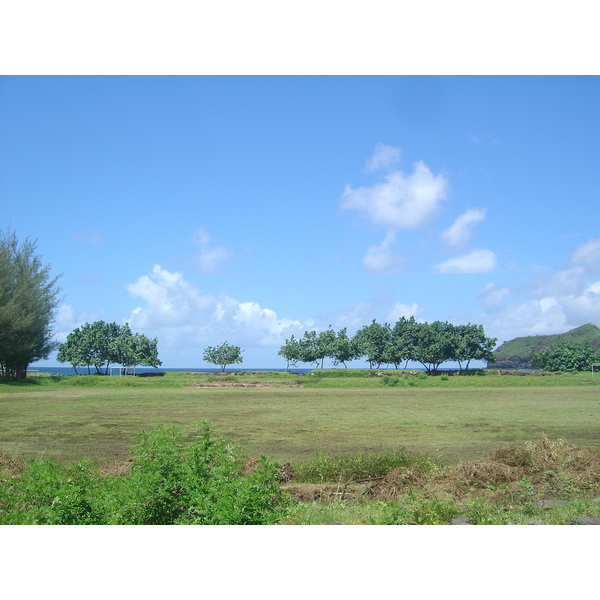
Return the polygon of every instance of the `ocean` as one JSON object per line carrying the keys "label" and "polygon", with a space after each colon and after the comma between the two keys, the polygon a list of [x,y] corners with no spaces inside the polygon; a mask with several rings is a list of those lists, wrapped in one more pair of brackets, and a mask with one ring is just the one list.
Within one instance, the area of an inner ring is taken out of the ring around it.
{"label": "ocean", "polygon": [[[157,369],[145,367],[136,367],[136,373],[182,372],[204,372],[217,373],[222,370],[219,368],[159,368]],[[33,364],[28,370],[28,375],[33,377],[37,373],[46,373],[56,375],[75,375],[76,373],[72,367],[37,367]],[[285,372],[285,369],[279,368],[266,369],[264,368],[257,369],[247,368],[227,368],[226,372],[256,371],[259,372]],[[313,368],[291,368],[289,373],[305,373],[310,372]],[[119,367],[110,367],[109,374],[119,375]],[[79,374],[87,374],[87,368],[78,368]],[[93,366],[90,371],[93,375],[96,371]]]}

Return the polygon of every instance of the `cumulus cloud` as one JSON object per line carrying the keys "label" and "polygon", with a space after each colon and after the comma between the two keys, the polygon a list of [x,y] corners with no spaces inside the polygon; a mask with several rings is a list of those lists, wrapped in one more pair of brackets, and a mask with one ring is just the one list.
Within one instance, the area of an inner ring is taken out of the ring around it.
{"label": "cumulus cloud", "polygon": [[591,322],[600,322],[600,281],[589,284],[579,295],[571,294],[560,299],[565,315],[567,322],[572,323],[584,324]]}
{"label": "cumulus cloud", "polygon": [[372,224],[394,230],[420,228],[437,216],[441,202],[446,198],[448,186],[446,178],[443,174],[434,175],[426,164],[418,162],[413,165],[413,172],[409,174],[399,170],[393,171],[387,174],[384,181],[371,186],[354,189],[347,185],[340,201],[340,207],[344,210],[354,210],[366,217]]}
{"label": "cumulus cloud", "polygon": [[394,238],[394,232],[388,232],[385,238],[381,244],[370,246],[362,261],[364,268],[371,273],[377,275],[389,275],[398,273],[404,268],[406,260],[404,256],[394,250],[393,246]]}
{"label": "cumulus cloud", "polygon": [[233,257],[233,252],[225,246],[215,246],[211,245],[212,239],[208,232],[202,228],[197,228],[193,236],[194,243],[200,247],[200,252],[196,258],[197,263],[201,273],[211,275],[217,273],[221,267],[223,263],[229,260]]}
{"label": "cumulus cloud", "polygon": [[217,319],[223,304],[227,304],[228,298],[219,299],[209,294],[201,295],[197,289],[185,280],[182,273],[172,273],[164,269],[159,265],[155,265],[151,274],[141,276],[134,284],[129,284],[125,287],[133,297],[143,299],[146,303],[146,308],[138,307],[133,311],[130,323],[134,323],[139,327],[173,327],[188,324],[194,315],[212,312]]}
{"label": "cumulus cloud", "polygon": [[262,308],[257,302],[241,302],[223,293],[215,294],[204,294],[184,278],[183,273],[172,273],[156,264],[151,273],[140,277],[136,282],[128,285],[127,289],[131,295],[144,301],[144,306],[138,306],[132,312],[129,319],[131,327],[135,329],[150,330],[169,346],[183,348],[196,348],[200,345],[228,341],[253,347],[258,346],[276,347],[281,345],[287,336],[301,334],[308,325],[299,321],[280,317],[272,309]]}
{"label": "cumulus cloud", "polygon": [[485,218],[486,210],[477,208],[467,211],[458,217],[449,228],[442,231],[441,236],[442,241],[452,248],[459,248],[464,247],[470,238],[472,227],[476,224],[482,222]]}
{"label": "cumulus cloud", "polygon": [[416,303],[413,303],[409,305],[399,302],[397,302],[387,316],[387,321],[393,324],[395,322],[404,317],[408,319],[415,316],[415,320],[420,321],[420,317],[424,311],[422,307]]}
{"label": "cumulus cloud", "polygon": [[495,312],[486,314],[482,319],[482,323],[489,334],[499,338],[499,343],[517,337],[532,335],[545,335],[565,332],[573,327],[583,324],[569,325],[565,312],[559,300],[555,298],[545,298],[538,300],[531,300],[523,303],[511,304],[504,306]]}
{"label": "cumulus cloud", "polygon": [[401,149],[396,147],[378,143],[372,156],[368,161],[365,169],[370,172],[376,171],[382,169],[386,169],[400,162],[402,154]]}
{"label": "cumulus cloud", "polygon": [[61,343],[65,341],[68,334],[72,332],[76,328],[81,326],[86,323],[90,323],[102,318],[100,313],[80,313],[74,310],[72,306],[67,304],[63,304],[58,307],[55,315],[55,319],[53,327],[54,331],[54,339]]}
{"label": "cumulus cloud", "polygon": [[600,324],[600,281],[593,279],[597,272],[597,262],[600,257],[600,240],[593,239],[577,247],[563,267],[549,272],[538,272],[532,280],[512,289],[491,283],[486,286],[479,298],[486,312],[483,318],[483,324],[495,332],[494,335],[504,340],[527,335],[543,335],[563,332],[587,323]]}
{"label": "cumulus cloud", "polygon": [[492,251],[483,249],[474,249],[467,253],[459,256],[453,257],[435,266],[435,270],[441,274],[475,274],[488,273],[494,270],[496,263],[496,256]]}

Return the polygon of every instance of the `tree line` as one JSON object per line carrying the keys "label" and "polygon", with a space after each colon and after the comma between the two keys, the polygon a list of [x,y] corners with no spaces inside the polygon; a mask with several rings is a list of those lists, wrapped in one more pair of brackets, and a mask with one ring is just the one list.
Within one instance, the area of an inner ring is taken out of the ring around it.
{"label": "tree line", "polygon": [[482,360],[491,363],[495,361],[493,350],[498,339],[486,337],[483,326],[474,324],[460,325],[438,321],[431,323],[416,321],[414,317],[403,317],[393,324],[379,323],[375,320],[358,330],[354,336],[348,336],[346,328],[336,331],[330,327],[323,332],[305,331],[302,337],[286,339],[278,354],[287,361],[286,370],[300,363],[313,363],[318,368],[322,368],[327,357],[337,366],[341,364],[347,368],[347,362],[363,358],[367,360],[370,368],[379,368],[383,365],[392,365],[398,369],[404,363],[406,368],[409,362],[418,362],[429,372],[437,371],[444,362],[457,362],[460,369],[468,369],[472,360]]}
{"label": "tree line", "polygon": [[88,374],[92,365],[98,374],[108,374],[110,365],[115,364],[131,368],[138,366],[158,367],[163,363],[158,359],[157,338],[149,339],[144,334],[133,333],[127,323],[121,326],[116,323],[106,323],[101,320],[77,328],[67,336],[66,341],[58,346],[57,361],[62,363],[69,362],[77,374],[77,367],[87,367]]}

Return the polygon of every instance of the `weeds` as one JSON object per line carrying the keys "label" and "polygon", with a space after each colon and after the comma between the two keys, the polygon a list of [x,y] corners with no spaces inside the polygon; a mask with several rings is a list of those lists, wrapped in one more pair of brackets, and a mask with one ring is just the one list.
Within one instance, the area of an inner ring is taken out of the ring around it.
{"label": "weeds", "polygon": [[312,459],[295,467],[295,480],[299,482],[307,482],[320,483],[326,481],[342,482],[357,481],[375,478],[383,478],[389,473],[397,469],[413,467],[417,465],[429,470],[434,469],[434,464],[427,458],[413,454],[402,448],[378,453],[360,453],[335,457],[327,456],[322,452],[314,455]]}
{"label": "weeds", "polygon": [[245,469],[246,462],[232,445],[222,438],[214,439],[207,423],[192,444],[184,444],[181,432],[174,426],[166,425],[139,435],[139,442],[132,450],[131,467],[122,476],[101,475],[91,462],[84,460],[65,468],[50,460],[36,460],[26,466],[21,474],[5,479],[0,490],[0,524],[15,524],[268,524],[277,522],[284,513],[289,501],[279,485],[279,466],[265,458],[255,461],[251,470]]}

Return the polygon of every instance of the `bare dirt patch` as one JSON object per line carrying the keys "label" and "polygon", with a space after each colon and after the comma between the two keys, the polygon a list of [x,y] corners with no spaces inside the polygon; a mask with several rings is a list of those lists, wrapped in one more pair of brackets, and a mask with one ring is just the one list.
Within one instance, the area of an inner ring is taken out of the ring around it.
{"label": "bare dirt patch", "polygon": [[222,381],[213,381],[211,382],[195,382],[189,385],[190,388],[297,388],[301,385],[298,383],[291,384],[277,383],[271,383],[255,381],[242,382]]}

